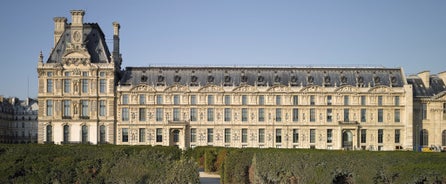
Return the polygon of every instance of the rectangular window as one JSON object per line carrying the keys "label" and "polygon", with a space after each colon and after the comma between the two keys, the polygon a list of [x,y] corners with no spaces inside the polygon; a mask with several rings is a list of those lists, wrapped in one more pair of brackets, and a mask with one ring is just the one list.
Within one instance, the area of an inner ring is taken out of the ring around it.
{"label": "rectangular window", "polygon": [[88,79],[82,79],[81,82],[82,93],[88,93]]}
{"label": "rectangular window", "polygon": [[282,134],[280,133],[282,133],[281,130],[282,129],[276,129],[276,143],[281,143],[282,141]]}
{"label": "rectangular window", "polygon": [[214,103],[214,96],[212,95],[208,95],[208,105],[213,105]]}
{"label": "rectangular window", "polygon": [[139,142],[145,142],[145,128],[139,128]]}
{"label": "rectangular window", "polygon": [[197,121],[197,109],[195,108],[191,108],[190,111],[190,121]]}
{"label": "rectangular window", "polygon": [[181,111],[180,113],[180,108],[173,108],[173,121],[180,121]]}
{"label": "rectangular window", "polygon": [[330,95],[328,96],[327,97],[327,105],[330,105],[328,106],[332,105],[332,96]]}
{"label": "rectangular window", "polygon": [[293,129],[293,143],[298,143],[299,141],[299,130],[297,129]]}
{"label": "rectangular window", "polygon": [[156,95],[156,104],[163,104],[163,96],[161,95]]}
{"label": "rectangular window", "polygon": [[362,109],[360,110],[361,112],[361,116],[360,114],[361,118],[360,116],[361,120],[359,121],[363,122],[366,122],[366,114],[367,110],[366,109]]}
{"label": "rectangular window", "polygon": [[383,100],[382,96],[378,96],[378,106],[382,106],[383,102]]}
{"label": "rectangular window", "polygon": [[325,121],[329,122],[332,122],[333,121],[332,114],[332,109],[330,108],[331,109],[327,109],[327,120]]}
{"label": "rectangular window", "polygon": [[162,128],[157,128],[156,131],[156,142],[158,143],[163,142],[163,134],[162,136],[163,132]]}
{"label": "rectangular window", "polygon": [[395,143],[400,143],[400,130],[399,129],[395,129]]}
{"label": "rectangular window", "polygon": [[333,137],[333,130],[331,129],[327,129],[327,143],[332,143]]}
{"label": "rectangular window", "polygon": [[146,121],[146,109],[144,108],[139,108],[139,121]]}
{"label": "rectangular window", "polygon": [[395,96],[394,100],[395,102],[395,106],[399,106],[400,104],[400,97],[399,96]]}
{"label": "rectangular window", "polygon": [[180,103],[180,96],[178,95],[174,95],[173,97],[174,105],[179,105]]}
{"label": "rectangular window", "polygon": [[446,120],[446,103],[443,103],[443,120]]}
{"label": "rectangular window", "polygon": [[52,116],[53,114],[53,101],[51,100],[47,100],[46,103],[47,101],[46,105],[47,103],[46,110],[46,116]]}
{"label": "rectangular window", "polygon": [[246,108],[242,108],[242,122],[246,122],[248,119],[248,109]]}
{"label": "rectangular window", "polygon": [[383,129],[378,129],[378,143],[383,143]]}
{"label": "rectangular window", "polygon": [[276,98],[276,105],[281,105],[281,96],[277,95]]}
{"label": "rectangular window", "polygon": [[383,122],[383,109],[378,109],[378,122]]}
{"label": "rectangular window", "polygon": [[128,121],[129,119],[129,110],[126,106],[125,108],[122,108],[122,121]]}
{"label": "rectangular window", "polygon": [[144,94],[140,94],[139,97],[139,104],[144,105],[142,104],[146,104],[146,95]]}
{"label": "rectangular window", "polygon": [[122,142],[128,142],[128,128],[122,128]]}
{"label": "rectangular window", "polygon": [[260,122],[264,122],[264,108],[259,108],[258,111],[258,121]]}
{"label": "rectangular window", "polygon": [[243,128],[242,131],[242,143],[247,143],[248,136],[248,132],[246,128]]}
{"label": "rectangular window", "polygon": [[361,129],[361,141],[360,139],[361,143],[366,143],[367,134],[367,130],[365,129]]}
{"label": "rectangular window", "polygon": [[197,104],[196,95],[191,95],[190,98],[190,104],[192,105],[196,105]]}
{"label": "rectangular window", "polygon": [[99,86],[99,92],[101,93],[105,93],[106,91],[106,80],[104,79],[100,79],[99,81],[100,85],[99,83],[100,88]]}
{"label": "rectangular window", "polygon": [[316,120],[316,113],[314,108],[311,108],[310,111],[310,122],[315,122]]}
{"label": "rectangular window", "polygon": [[207,141],[208,143],[212,143],[213,141],[213,128],[208,128],[207,131]]}
{"label": "rectangular window", "polygon": [[282,118],[282,113],[281,108],[276,108],[276,122],[281,122]]}
{"label": "rectangular window", "polygon": [[260,95],[259,98],[259,105],[264,105],[265,104],[264,95]]}
{"label": "rectangular window", "polygon": [[299,96],[295,95],[293,97],[293,104],[294,106],[298,105],[298,97]]}
{"label": "rectangular window", "polygon": [[53,80],[51,79],[47,79],[47,93],[52,93],[53,91]]}
{"label": "rectangular window", "polygon": [[101,77],[105,77],[105,72],[100,72],[99,75]]}
{"label": "rectangular window", "polygon": [[87,117],[89,116],[89,112],[88,105],[89,107],[88,103],[88,100],[81,100],[81,116],[83,117]]}
{"label": "rectangular window", "polygon": [[227,122],[231,121],[231,109],[229,108],[225,108],[224,111],[224,121]]}
{"label": "rectangular window", "polygon": [[224,139],[225,143],[230,143],[231,141],[231,129],[227,128],[225,128],[224,133]]}
{"label": "rectangular window", "polygon": [[106,101],[104,100],[100,100],[99,103],[99,116],[106,116]]}
{"label": "rectangular window", "polygon": [[246,95],[242,95],[242,105],[247,105],[247,102],[248,100]]}
{"label": "rectangular window", "polygon": [[361,96],[361,105],[364,106],[366,105],[366,96]]}
{"label": "rectangular window", "polygon": [[191,138],[190,136],[190,142],[196,142],[196,128],[191,128],[190,130],[190,134]]}
{"label": "rectangular window", "polygon": [[394,112],[394,122],[400,122],[400,110],[399,109],[395,109]]}
{"label": "rectangular window", "polygon": [[316,131],[315,129],[310,129],[310,143],[315,143]]}
{"label": "rectangular window", "polygon": [[207,121],[210,121],[208,122],[213,121],[214,121],[214,109],[212,108],[208,108],[207,111]]}
{"label": "rectangular window", "polygon": [[344,96],[344,105],[349,105],[349,96]]}
{"label": "rectangular window", "polygon": [[163,109],[161,108],[156,108],[156,121],[158,122],[163,121],[163,114],[164,116]]}
{"label": "rectangular window", "polygon": [[231,103],[231,98],[230,97],[232,96],[226,95],[224,97],[224,101],[225,105],[230,105]]}
{"label": "rectangular window", "polygon": [[299,118],[299,112],[298,108],[293,108],[292,115],[293,122],[298,122]]}
{"label": "rectangular window", "polygon": [[344,122],[349,122],[350,121],[349,118],[349,109],[344,109]]}
{"label": "rectangular window", "polygon": [[425,120],[427,119],[427,105],[428,104],[424,103],[422,105],[422,119]]}
{"label": "rectangular window", "polygon": [[122,97],[122,104],[128,104],[129,103],[128,94],[123,94]]}
{"label": "rectangular window", "polygon": [[69,100],[63,100],[63,116],[66,117],[71,117],[71,101]]}
{"label": "rectangular window", "polygon": [[71,80],[69,79],[65,79],[63,80],[64,84],[64,93],[70,93],[71,89]]}
{"label": "rectangular window", "polygon": [[315,105],[315,96],[314,95],[310,95],[310,105]]}
{"label": "rectangular window", "polygon": [[264,143],[265,141],[265,129],[259,129],[258,132],[259,132],[258,137],[259,141],[258,139],[259,143]]}

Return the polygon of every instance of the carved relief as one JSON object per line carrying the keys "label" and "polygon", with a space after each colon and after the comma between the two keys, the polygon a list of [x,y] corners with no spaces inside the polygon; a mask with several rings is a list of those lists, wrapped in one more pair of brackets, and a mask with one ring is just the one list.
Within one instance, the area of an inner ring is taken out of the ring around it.
{"label": "carved relief", "polygon": [[142,85],[139,85],[135,87],[130,90],[132,92],[136,92],[140,91],[143,92],[156,92],[156,90],[152,87],[144,84],[140,84]]}
{"label": "carved relief", "polygon": [[224,92],[224,89],[221,87],[214,85],[209,85],[205,86],[198,90],[200,92]]}
{"label": "carved relief", "polygon": [[233,92],[258,92],[257,88],[253,86],[247,85],[242,85],[244,86],[240,86],[234,89]]}

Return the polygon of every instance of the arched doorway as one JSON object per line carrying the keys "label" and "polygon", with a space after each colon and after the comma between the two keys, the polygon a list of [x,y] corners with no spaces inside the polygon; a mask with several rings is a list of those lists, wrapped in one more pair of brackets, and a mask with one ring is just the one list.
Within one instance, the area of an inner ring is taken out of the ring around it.
{"label": "arched doorway", "polygon": [[184,142],[182,138],[183,135],[182,134],[181,129],[171,129],[170,132],[170,145],[173,146],[177,146],[181,148],[182,148],[184,143],[182,142]]}
{"label": "arched doorway", "polygon": [[342,146],[344,149],[351,150],[353,147],[353,135],[351,131],[349,130],[344,130],[342,136]]}

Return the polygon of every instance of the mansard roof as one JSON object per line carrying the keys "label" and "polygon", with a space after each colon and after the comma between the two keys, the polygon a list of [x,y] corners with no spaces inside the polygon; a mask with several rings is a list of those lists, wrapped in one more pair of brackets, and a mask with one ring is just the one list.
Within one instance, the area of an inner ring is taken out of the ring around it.
{"label": "mansard roof", "polygon": [[413,86],[413,96],[416,97],[432,97],[436,95],[445,91],[446,91],[445,81],[444,81],[436,75],[430,75],[429,80],[429,87],[426,87],[421,78],[417,76],[412,76],[408,77],[407,82]]}
{"label": "mansard roof", "polygon": [[280,85],[305,87],[313,85],[331,87],[347,85],[362,87],[372,87],[381,85],[395,87],[402,87],[406,82],[401,68],[366,67],[362,68],[352,67],[343,67],[339,68],[335,67],[239,67],[235,66],[221,67],[216,66],[212,67],[182,66],[151,66],[149,67],[128,67],[123,71],[121,76],[120,85],[133,85],[144,84],[158,86],[167,86],[177,84],[191,86],[202,86],[212,84],[216,85],[229,86],[251,85],[264,86]]}
{"label": "mansard roof", "polygon": [[[106,63],[110,62],[110,53],[107,46],[104,35],[102,31],[97,23],[84,23],[83,26],[84,40],[83,42],[91,58],[91,63]],[[66,49],[68,44],[71,43],[71,24],[68,24],[66,27],[64,32],[56,45],[52,51],[46,63],[57,63],[61,62]]]}

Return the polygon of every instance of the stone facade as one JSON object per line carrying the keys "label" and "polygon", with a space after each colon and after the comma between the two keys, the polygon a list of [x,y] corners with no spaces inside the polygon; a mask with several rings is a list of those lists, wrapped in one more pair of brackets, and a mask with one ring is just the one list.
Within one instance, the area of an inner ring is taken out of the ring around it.
{"label": "stone facade", "polygon": [[13,97],[9,98],[5,98],[2,96],[0,96],[0,143],[37,143],[37,115],[38,109],[37,100],[29,98],[25,100],[21,100]]}
{"label": "stone facade", "polygon": [[122,61],[119,51],[119,23],[113,23],[114,39],[113,54],[109,53],[102,32],[97,24],[87,24],[82,22],[84,11],[72,11],[72,24],[66,24],[66,18],[55,18],[55,46],[46,63],[41,55],[38,66],[39,82],[39,143],[52,142],[59,144],[72,142],[107,143],[129,145],[154,145],[177,146],[183,149],[197,146],[252,147],[340,149],[395,150],[402,149],[411,150],[417,147],[417,128],[413,126],[417,117],[414,111],[420,104],[415,91],[401,68],[365,67],[220,67],[162,66],[120,68]]}

